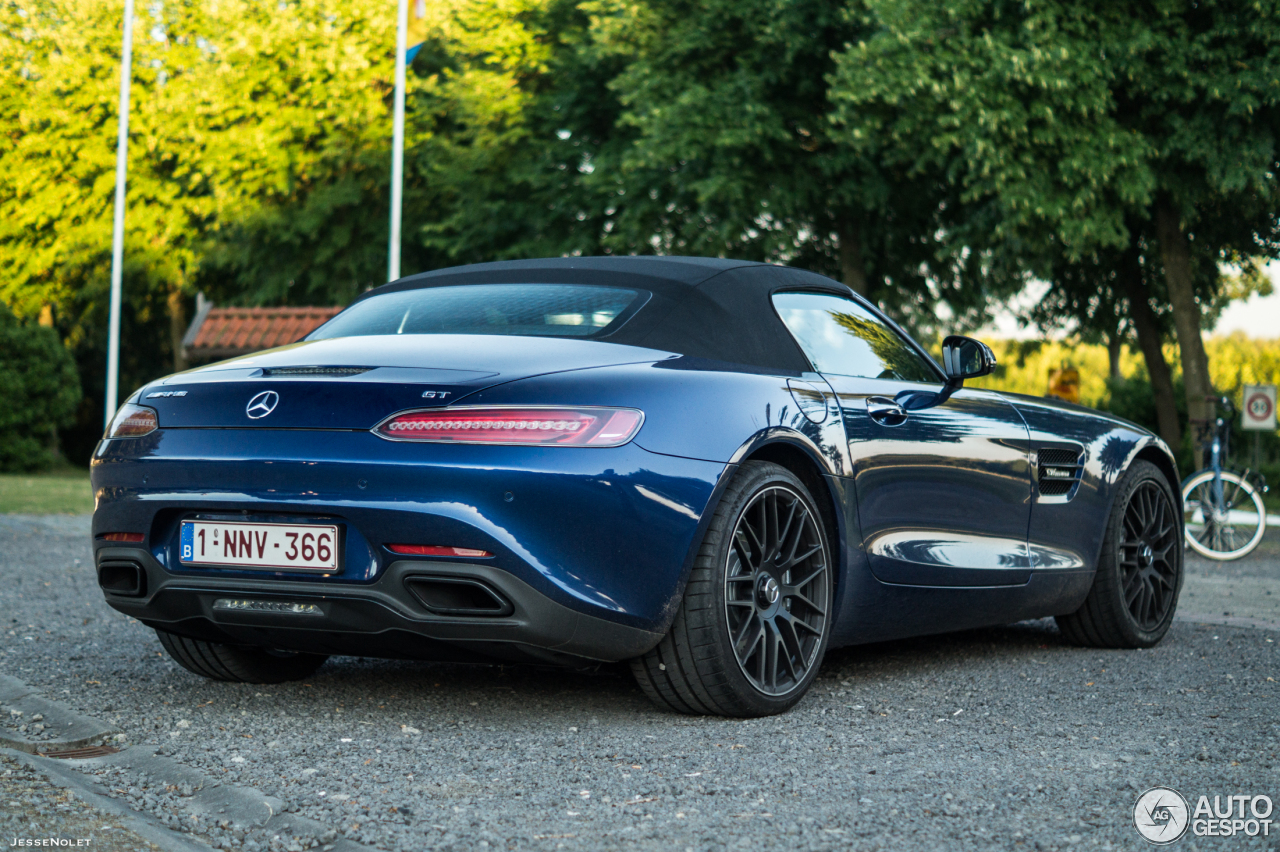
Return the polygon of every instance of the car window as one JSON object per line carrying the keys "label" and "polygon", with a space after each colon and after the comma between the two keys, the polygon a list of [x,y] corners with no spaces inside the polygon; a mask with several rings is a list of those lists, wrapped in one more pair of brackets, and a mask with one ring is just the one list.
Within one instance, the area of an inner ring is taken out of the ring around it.
{"label": "car window", "polygon": [[774,293],[772,304],[817,371],[828,374],[931,383],[940,383],[939,373],[899,333],[854,301],[834,295],[810,292]]}
{"label": "car window", "polygon": [[478,284],[472,285],[430,287],[382,294],[360,301],[311,334],[309,340],[352,336],[414,334],[487,334],[591,338],[612,332],[644,303],[648,294],[640,290],[564,284]]}

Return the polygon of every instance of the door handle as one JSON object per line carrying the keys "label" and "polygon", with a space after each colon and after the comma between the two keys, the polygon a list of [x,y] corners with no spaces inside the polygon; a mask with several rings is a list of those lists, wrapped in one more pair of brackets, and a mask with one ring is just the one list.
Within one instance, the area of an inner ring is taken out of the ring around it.
{"label": "door handle", "polygon": [[866,402],[868,415],[874,421],[883,426],[892,427],[899,426],[906,422],[908,415],[902,406],[891,398],[873,396],[867,398]]}

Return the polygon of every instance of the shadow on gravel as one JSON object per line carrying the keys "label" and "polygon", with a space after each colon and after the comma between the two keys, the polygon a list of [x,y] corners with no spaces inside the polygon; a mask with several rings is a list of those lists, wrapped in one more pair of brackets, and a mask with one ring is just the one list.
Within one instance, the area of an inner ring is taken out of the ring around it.
{"label": "shadow on gravel", "polygon": [[[613,715],[646,714],[670,715],[653,707],[635,685],[627,663],[603,664],[582,671],[529,665],[479,665],[334,657],[304,683],[269,687],[275,694],[286,690],[305,703],[328,707],[333,700],[354,700],[375,718],[384,715],[373,711],[385,710],[394,715],[407,706],[430,706],[438,711],[471,712],[476,706],[498,703],[518,711],[537,710],[542,715],[558,713],[577,718],[585,712]],[[1049,619],[997,627],[842,648],[827,653],[820,676],[827,678],[872,675],[942,678],[955,668],[997,662],[1012,664],[1045,652],[1081,652],[1064,641]],[[227,689],[261,692],[264,687],[215,685],[175,671],[156,686],[207,690]]]}

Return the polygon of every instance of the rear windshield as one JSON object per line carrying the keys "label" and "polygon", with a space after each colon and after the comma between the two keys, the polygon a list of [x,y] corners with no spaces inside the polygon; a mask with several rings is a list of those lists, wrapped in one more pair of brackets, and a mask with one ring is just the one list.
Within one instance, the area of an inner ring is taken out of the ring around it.
{"label": "rear windshield", "polygon": [[479,284],[423,288],[383,294],[360,301],[312,333],[309,340],[354,336],[410,334],[488,334],[590,338],[604,335],[617,328],[647,301],[648,293],[640,290],[564,284]]}

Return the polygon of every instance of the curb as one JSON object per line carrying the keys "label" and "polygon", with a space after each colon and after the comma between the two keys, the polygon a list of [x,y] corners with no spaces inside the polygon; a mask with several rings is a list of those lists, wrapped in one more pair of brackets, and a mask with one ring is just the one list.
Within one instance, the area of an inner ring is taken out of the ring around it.
{"label": "curb", "polygon": [[94,790],[94,785],[75,770],[54,759],[34,756],[28,752],[11,749],[0,749],[3,753],[39,772],[54,785],[72,791],[85,803],[116,818],[124,827],[168,852],[213,852],[212,848],[190,836],[176,832],[164,826],[153,816],[134,810],[116,799]]}
{"label": "curb", "polygon": [[[220,814],[231,821],[233,827],[278,833],[286,837],[305,833],[317,837],[329,830],[327,826],[308,818],[285,812],[286,804],[276,797],[268,796],[253,788],[226,785],[195,769],[155,753],[159,746],[135,746],[110,755],[77,760],[78,764],[120,767],[147,777],[155,783],[177,787],[190,787],[193,792],[186,800],[184,810],[193,815],[208,816]],[[374,852],[373,848],[339,837],[324,846],[334,852]]]}
{"label": "curb", "polygon": [[0,729],[0,746],[35,755],[41,751],[74,749],[98,743],[119,733],[117,729],[71,710],[63,705],[40,696],[37,691],[16,678],[0,674],[0,703],[28,718],[42,714],[46,729],[57,733],[59,737],[49,740],[31,740],[14,733]]}
{"label": "curb", "polygon": [[[42,714],[51,727],[67,733],[67,739],[33,741],[0,733],[0,751],[39,771],[54,784],[72,790],[87,803],[120,819],[128,828],[158,846],[176,852],[212,852],[212,847],[191,836],[166,827],[155,817],[95,789],[96,785],[64,760],[44,756],[37,750],[58,751],[82,747],[114,735],[116,730],[39,695],[37,691],[16,678],[0,674],[0,703],[29,715]],[[226,785],[199,770],[155,753],[160,746],[131,746],[113,754],[73,759],[78,765],[118,767],[160,785],[192,791],[180,798],[183,813],[208,818],[219,815],[241,830],[267,832],[287,842],[295,836],[308,835],[316,838],[333,833],[328,826],[311,819],[285,812],[286,802],[249,787]],[[322,845],[330,852],[376,852],[372,848],[340,836]]]}

